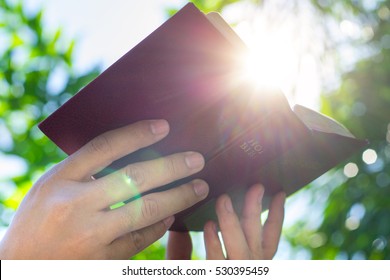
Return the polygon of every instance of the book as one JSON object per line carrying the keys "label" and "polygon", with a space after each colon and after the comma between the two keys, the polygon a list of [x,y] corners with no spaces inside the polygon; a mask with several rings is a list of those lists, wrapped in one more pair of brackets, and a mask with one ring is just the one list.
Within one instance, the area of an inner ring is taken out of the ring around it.
{"label": "book", "polygon": [[153,190],[161,191],[178,186],[195,178],[201,178],[208,182],[210,189],[208,197],[192,207],[177,214],[171,230],[184,231],[191,230],[200,231],[207,220],[216,219],[214,204],[217,197],[224,193],[230,194],[237,212],[241,211],[243,194],[253,183],[262,183],[265,187],[265,201],[283,189],[289,196],[347,158],[367,144],[365,140],[356,139],[348,130],[334,120],[307,108],[297,105],[292,110],[283,93],[277,90],[258,89],[242,78],[239,57],[245,50],[245,45],[216,12],[206,15],[189,3],[66,102],[39,125],[40,129],[67,154],[72,154],[93,138],[105,132],[145,119],[166,119],[170,124],[170,134],[162,141],[121,158],[95,176],[99,177],[132,163],[151,159],[179,152],[190,151],[200,152],[205,158],[205,168],[199,173]]}

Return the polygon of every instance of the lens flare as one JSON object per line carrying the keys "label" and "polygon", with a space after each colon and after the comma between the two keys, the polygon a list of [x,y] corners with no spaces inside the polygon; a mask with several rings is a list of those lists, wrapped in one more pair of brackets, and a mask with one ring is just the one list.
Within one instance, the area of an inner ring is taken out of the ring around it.
{"label": "lens flare", "polygon": [[280,87],[281,84],[280,75],[277,63],[273,61],[272,57],[261,51],[250,50],[242,56],[242,72],[243,78],[253,84],[257,88],[269,88],[274,89]]}
{"label": "lens flare", "polygon": [[[113,205],[110,206],[110,210],[115,209],[120,207],[124,205],[130,201],[137,200],[137,199],[142,196],[136,183],[122,172],[115,172],[110,175],[108,175],[112,177],[112,182],[119,186],[120,185],[124,185],[130,189],[130,191],[123,188],[112,188],[109,193],[107,193],[111,198],[111,200],[115,200],[118,202]],[[124,191],[131,194],[131,197],[126,201],[121,201],[121,197],[123,197],[122,191],[123,192]]]}

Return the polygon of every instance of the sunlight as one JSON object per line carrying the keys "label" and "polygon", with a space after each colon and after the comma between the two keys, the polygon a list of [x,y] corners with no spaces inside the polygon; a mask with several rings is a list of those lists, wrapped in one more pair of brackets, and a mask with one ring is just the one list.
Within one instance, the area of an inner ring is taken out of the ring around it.
{"label": "sunlight", "polygon": [[[305,32],[297,34],[296,28],[297,22],[292,18],[286,19],[283,25],[270,26],[270,24],[264,16],[257,16],[243,21],[234,28],[235,32],[239,35],[250,51],[243,57],[243,78],[248,80],[258,88],[277,88],[283,91],[291,105],[298,103],[313,109],[317,109],[319,100],[320,88],[320,75],[318,69],[318,63],[312,53],[309,53],[304,50],[310,42],[309,34]],[[231,11],[230,16],[236,14],[238,10]]]}
{"label": "sunlight", "polygon": [[254,84],[256,88],[260,88],[267,87],[276,88],[282,85],[281,77],[279,73],[279,70],[277,65],[271,56],[267,56],[265,52],[251,50],[243,57],[243,78]]}
{"label": "sunlight", "polygon": [[264,22],[255,20],[246,22],[238,26],[236,31],[244,41],[249,50],[244,59],[244,75],[258,87],[276,87],[281,89],[287,93],[291,92],[298,70],[298,55],[294,46],[296,45],[296,38],[292,37],[289,28],[268,29]]}

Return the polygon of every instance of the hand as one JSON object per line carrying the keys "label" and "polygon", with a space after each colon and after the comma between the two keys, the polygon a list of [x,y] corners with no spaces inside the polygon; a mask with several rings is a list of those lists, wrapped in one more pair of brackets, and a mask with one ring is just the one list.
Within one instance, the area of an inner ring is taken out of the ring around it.
{"label": "hand", "polygon": [[[262,210],[261,202],[263,197],[264,189],[261,185],[254,185],[248,191],[245,197],[245,201],[241,219],[239,220],[233,208],[231,200],[228,195],[223,195],[217,199],[216,206],[216,211],[220,228],[226,251],[228,257],[225,257],[222,250],[222,246],[217,233],[217,227],[215,223],[211,221],[207,222],[204,228],[204,236],[207,259],[272,259],[276,252],[280,237],[284,215],[284,209],[285,193],[278,193],[272,200],[267,220],[263,228],[260,217]],[[168,244],[167,255],[167,259],[189,259],[191,256],[192,245],[189,233],[181,232],[170,232]]]}
{"label": "hand", "polygon": [[92,180],[91,176],[121,157],[158,141],[169,133],[169,125],[166,121],[143,121],[102,134],[50,170],[34,185],[21,204],[7,232],[0,245],[0,259],[126,259],[140,251],[161,237],[174,222],[173,215],[193,205],[206,197],[208,192],[208,185],[199,179],[176,188],[161,192],[148,194],[116,209],[111,209],[110,206],[138,195],[144,192],[198,172],[204,167],[204,159],[200,154],[193,152],[181,153],[150,161],[135,163],[97,180]]}

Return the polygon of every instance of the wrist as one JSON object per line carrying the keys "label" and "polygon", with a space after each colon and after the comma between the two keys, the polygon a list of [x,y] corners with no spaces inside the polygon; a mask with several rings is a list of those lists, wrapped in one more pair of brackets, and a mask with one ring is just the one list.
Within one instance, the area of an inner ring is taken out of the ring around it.
{"label": "wrist", "polygon": [[6,247],[5,236],[0,240],[0,259],[2,260],[13,259],[8,255],[10,254],[6,251],[8,251]]}
{"label": "wrist", "polygon": [[17,249],[18,251],[18,246],[16,246],[16,247],[11,244],[13,243],[7,236],[8,231],[5,236],[0,240],[0,259],[3,260],[9,260],[22,259],[20,254],[18,257]]}

